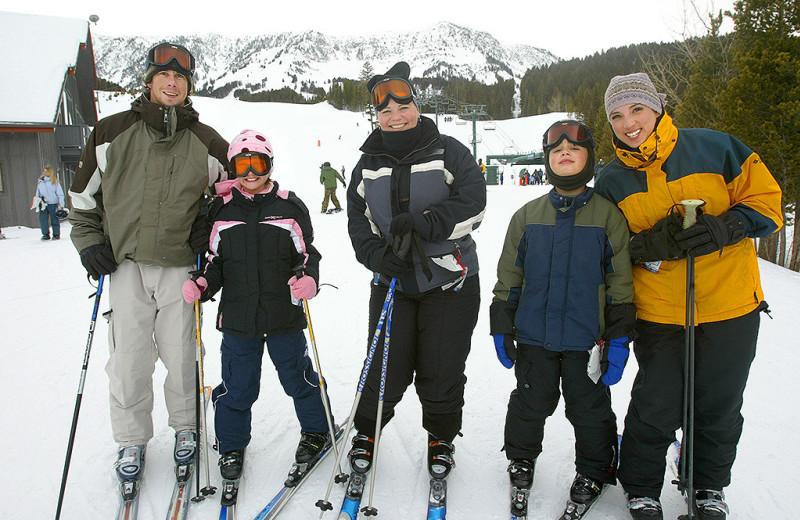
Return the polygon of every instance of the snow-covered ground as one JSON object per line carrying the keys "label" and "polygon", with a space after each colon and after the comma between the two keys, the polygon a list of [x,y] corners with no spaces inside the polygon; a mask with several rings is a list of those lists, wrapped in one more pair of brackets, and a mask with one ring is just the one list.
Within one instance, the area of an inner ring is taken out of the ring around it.
{"label": "snow-covered ground", "polygon": [[[8,239],[0,241],[2,345],[1,381],[10,394],[0,404],[0,433],[6,452],[0,465],[0,513],[7,518],[51,518],[54,514],[93,303],[83,268],[69,240],[41,242],[38,229],[12,227],[2,229]],[[370,273],[355,261],[346,232],[346,214],[319,215],[323,189],[318,182],[319,164],[329,160],[336,169],[346,166],[348,181],[369,125],[361,115],[337,111],[325,105],[252,104],[199,98],[194,101],[202,119],[229,140],[244,127],[267,133],[276,150],[274,178],[285,188],[295,190],[310,208],[322,261],[322,292],[309,303],[314,331],[336,419],[342,423],[350,410],[367,342],[367,304]],[[796,327],[800,274],[761,262],[763,282],[773,319],[763,319],[758,352],[745,396],[745,427],[728,495],[732,519],[790,518],[799,463],[797,426],[800,422],[800,390],[794,361],[798,345]],[[506,186],[488,186],[488,208],[482,225],[474,234],[480,256],[483,303],[468,364],[463,436],[457,440],[457,466],[449,482],[449,519],[507,519],[508,493],[505,455],[500,452],[506,405],[515,377],[497,362],[488,331],[488,309],[500,249],[510,215],[528,200],[545,193],[547,188],[510,186],[506,172]],[[99,318],[90,360],[62,518],[112,518],[117,507],[113,463],[117,455],[108,420],[106,322]],[[240,520],[254,517],[283,483],[300,434],[290,399],[283,392],[266,358],[261,395],[253,410],[253,432],[240,501]],[[420,408],[415,392],[410,388],[382,437],[374,501],[382,520],[422,518],[426,510],[428,476],[424,464],[426,436],[420,425]],[[573,432],[560,407],[547,424],[543,453],[538,461],[530,509],[530,519],[556,519],[563,508],[574,473]],[[163,519],[171,490],[173,432],[167,427],[162,387],[165,372],[159,363],[155,376],[155,438],[149,443],[140,519]],[[499,122],[497,131],[483,131],[477,155],[499,154],[513,144],[524,152],[535,149],[545,128],[562,113]],[[324,496],[333,461],[328,459],[295,496],[280,517],[292,519],[320,518],[314,503]],[[208,318],[203,327],[206,385],[219,383],[219,333]],[[590,514],[595,520],[628,518],[620,486],[608,491]],[[637,365],[631,359],[621,382],[611,389],[620,429]],[[662,495],[666,518],[674,518],[686,508],[675,486],[666,484]],[[219,495],[190,507],[194,520],[217,518]],[[468,143],[472,125],[458,126],[440,119],[440,129]],[[127,100],[100,101],[102,116],[125,108]],[[211,451],[211,482],[220,485],[215,454]],[[336,485],[330,500],[338,508],[344,491]],[[206,317],[216,315],[215,302],[204,304]],[[109,308],[104,296],[100,312]],[[344,205],[344,189],[337,192]],[[67,239],[69,224],[61,233]]]}

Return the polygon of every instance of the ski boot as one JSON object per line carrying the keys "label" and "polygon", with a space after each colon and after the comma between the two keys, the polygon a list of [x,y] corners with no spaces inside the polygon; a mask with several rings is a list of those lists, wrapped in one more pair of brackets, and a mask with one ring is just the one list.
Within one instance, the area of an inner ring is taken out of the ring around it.
{"label": "ski boot", "polygon": [[146,445],[134,445],[120,448],[115,466],[118,479],[120,480],[120,490],[123,500],[128,501],[133,500],[138,492],[140,480],[143,474],[144,469]]}
{"label": "ski boot", "polygon": [[526,518],[529,495],[532,486],[535,464],[535,459],[513,459],[509,464],[508,469],[511,487],[511,515],[515,518]]}
{"label": "ski boot", "polygon": [[730,511],[725,501],[724,492],[715,490],[703,489],[695,491],[695,504],[698,512],[699,520],[725,520]]}
{"label": "ski boot", "polygon": [[242,475],[243,469],[244,450],[233,450],[224,453],[221,455],[218,463],[220,467],[220,472],[223,479],[222,485],[221,506],[228,507],[235,505],[237,500],[238,494],[239,481]]}
{"label": "ski boot", "polygon": [[364,474],[370,470],[372,463],[372,459],[374,447],[374,438],[361,434],[356,434],[352,441],[352,447],[348,455],[351,467],[354,472]]}
{"label": "ski boot", "polygon": [[191,473],[190,466],[195,462],[196,446],[196,438],[195,431],[191,430],[182,430],[176,433],[175,439],[174,454],[175,470],[178,481],[182,482],[187,480]]}
{"label": "ski boot", "polygon": [[663,511],[659,498],[632,495],[628,495],[628,502],[627,506],[631,517],[635,520],[663,520]]}
{"label": "ski boot", "polygon": [[568,501],[564,513],[559,520],[577,520],[582,518],[591,508],[608,486],[606,483],[577,473],[570,488],[570,497]]}
{"label": "ski boot", "polygon": [[323,451],[331,446],[330,435],[328,432],[322,433],[316,433],[302,432],[301,437],[295,455],[295,462],[292,467],[284,484],[285,486],[294,487],[304,476],[319,460],[320,455]]}
{"label": "ski boot", "polygon": [[430,433],[428,436],[428,470],[431,477],[439,480],[447,478],[455,464],[453,457],[455,449],[453,444],[442,440],[437,440]]}

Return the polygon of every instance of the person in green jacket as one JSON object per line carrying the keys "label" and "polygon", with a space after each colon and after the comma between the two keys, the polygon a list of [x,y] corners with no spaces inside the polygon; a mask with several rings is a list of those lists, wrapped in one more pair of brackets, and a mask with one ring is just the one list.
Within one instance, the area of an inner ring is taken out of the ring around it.
{"label": "person in green jacket", "polygon": [[[343,177],[333,168],[331,166],[330,162],[326,162],[321,165],[320,183],[324,185],[325,193],[324,199],[322,203],[321,214],[330,213],[343,211],[336,195],[337,179],[342,182],[343,187],[346,187],[346,183]],[[327,210],[329,201],[333,202],[335,209],[329,211]]]}
{"label": "person in green jacket", "polygon": [[196,60],[186,48],[164,42],[149,50],[144,72],[145,91],[132,104],[131,109],[100,119],[89,137],[69,191],[73,208],[69,215],[71,239],[88,274],[96,280],[103,276],[110,278],[109,357],[106,368],[109,379],[111,429],[119,450],[117,474],[125,489],[137,489],[130,484],[141,476],[147,442],[153,437],[153,375],[158,358],[168,370],[163,388],[170,426],[175,430],[175,463],[190,461],[195,449],[196,332],[194,307],[183,300],[182,285],[196,267],[197,255],[208,251],[210,228],[206,212],[200,212],[207,188],[227,178],[226,168],[228,143],[212,128],[200,122],[189,97]]}

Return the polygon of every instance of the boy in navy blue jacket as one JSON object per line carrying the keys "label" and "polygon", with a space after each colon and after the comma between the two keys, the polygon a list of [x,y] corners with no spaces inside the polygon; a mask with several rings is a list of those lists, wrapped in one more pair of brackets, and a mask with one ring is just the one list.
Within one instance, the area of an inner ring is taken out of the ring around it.
{"label": "boy in navy blue jacket", "polygon": [[[577,474],[571,486],[567,512],[588,509],[608,484],[614,484],[617,461],[617,430],[608,387],[620,380],[628,354],[628,342],[635,325],[631,263],[628,247],[629,233],[624,217],[612,203],[597,195],[585,184],[593,177],[594,141],[588,128],[577,120],[555,122],[544,134],[543,145],[546,172],[553,191],[525,205],[512,216],[498,264],[498,278],[490,311],[490,326],[499,360],[507,369],[516,365],[517,388],[511,393],[506,420],[504,443],[512,486],[520,490],[512,502],[512,513],[523,517],[527,504],[527,492],[532,486],[535,461],[541,452],[545,421],[555,410],[560,397],[559,386],[563,388],[567,417],[575,429]],[[600,370],[593,378],[587,373],[593,351]],[[606,347],[602,351],[592,348],[599,342]]]}

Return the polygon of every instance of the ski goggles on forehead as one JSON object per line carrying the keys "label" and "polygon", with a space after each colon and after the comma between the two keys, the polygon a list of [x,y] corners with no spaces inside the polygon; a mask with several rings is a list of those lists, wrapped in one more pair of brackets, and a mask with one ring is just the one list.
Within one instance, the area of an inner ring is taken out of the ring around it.
{"label": "ski goggles on forehead", "polygon": [[150,49],[148,53],[147,64],[147,69],[152,65],[162,67],[166,67],[173,61],[189,76],[193,76],[195,69],[195,60],[192,54],[183,46],[166,43],[162,43]]}
{"label": "ski goggles on forehead", "polygon": [[558,122],[554,124],[545,132],[543,140],[543,148],[549,148],[558,144],[561,140],[565,138],[574,144],[584,145],[589,144],[593,144],[593,138],[590,130],[584,124],[577,122]]}
{"label": "ski goggles on forehead", "polygon": [[238,177],[245,177],[251,171],[258,176],[263,176],[268,174],[272,168],[272,159],[267,155],[260,153],[244,153],[231,158],[231,171]]}
{"label": "ski goggles on forehead", "polygon": [[372,104],[378,110],[382,110],[388,104],[389,98],[395,99],[398,103],[405,104],[413,100],[414,93],[411,84],[403,79],[395,78],[390,78],[384,80],[373,87],[372,92]]}

